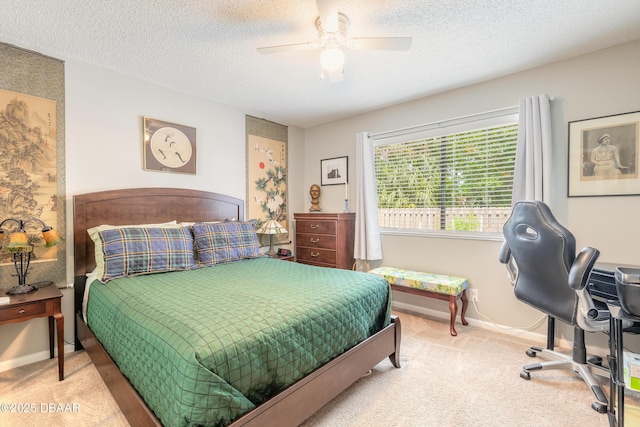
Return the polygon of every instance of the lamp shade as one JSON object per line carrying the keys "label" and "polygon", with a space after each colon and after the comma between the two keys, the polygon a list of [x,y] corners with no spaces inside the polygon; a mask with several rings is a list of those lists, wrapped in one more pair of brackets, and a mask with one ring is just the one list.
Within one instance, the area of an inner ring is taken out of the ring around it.
{"label": "lamp shade", "polygon": [[29,243],[27,234],[24,230],[20,230],[13,233],[9,236],[9,242],[6,247],[6,251],[19,251],[32,247]]}
{"label": "lamp shade", "polygon": [[63,240],[59,235],[57,231],[49,227],[48,229],[43,230],[42,235],[45,241],[45,247],[51,247],[56,245],[62,242]]}
{"label": "lamp shade", "polygon": [[283,227],[275,220],[269,220],[262,225],[256,232],[258,234],[279,234],[288,233],[288,231]]}

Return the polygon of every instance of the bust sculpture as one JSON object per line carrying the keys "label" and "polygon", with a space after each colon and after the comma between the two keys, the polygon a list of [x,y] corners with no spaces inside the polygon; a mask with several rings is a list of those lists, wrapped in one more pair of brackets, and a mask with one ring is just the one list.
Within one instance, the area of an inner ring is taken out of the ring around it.
{"label": "bust sculpture", "polygon": [[313,184],[310,188],[309,194],[311,195],[311,206],[309,209],[310,212],[318,212],[323,210],[320,207],[319,202],[320,192],[321,194],[320,188],[317,184]]}

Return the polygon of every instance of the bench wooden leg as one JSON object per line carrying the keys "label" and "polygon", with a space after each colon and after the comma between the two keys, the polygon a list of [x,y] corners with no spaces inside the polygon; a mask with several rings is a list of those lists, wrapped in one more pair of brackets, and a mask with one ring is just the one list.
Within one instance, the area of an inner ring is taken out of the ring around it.
{"label": "bench wooden leg", "polygon": [[[453,336],[457,336],[457,332],[455,329],[455,321],[457,313],[457,296],[449,296],[450,322],[450,334]],[[461,321],[463,325],[469,325],[465,318],[466,311],[468,306],[468,300],[466,294],[466,289],[459,295],[462,302]]]}
{"label": "bench wooden leg", "polygon": [[457,313],[457,301],[456,303],[457,297],[455,296],[449,296],[449,300],[450,320],[450,334],[453,336],[457,336],[457,333],[454,326]]}
{"label": "bench wooden leg", "polygon": [[465,318],[466,311],[468,306],[468,301],[466,291],[466,289],[464,289],[461,295],[462,306],[461,315],[461,321],[463,325],[468,325],[468,323]]}

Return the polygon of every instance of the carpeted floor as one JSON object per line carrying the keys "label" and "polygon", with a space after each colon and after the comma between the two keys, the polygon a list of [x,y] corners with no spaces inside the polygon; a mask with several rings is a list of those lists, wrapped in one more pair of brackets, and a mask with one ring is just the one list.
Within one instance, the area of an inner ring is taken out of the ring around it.
{"label": "carpeted floor", "polygon": [[[398,311],[402,324],[401,369],[395,369],[388,360],[381,362],[369,376],[364,377],[304,423],[304,427],[319,426],[385,426],[456,426],[579,426],[588,427],[609,426],[607,417],[591,410],[592,396],[586,385],[572,372],[553,370],[534,373],[530,382],[518,377],[522,366],[533,361],[523,352],[531,344],[500,333],[474,327],[457,325],[458,337],[451,337],[448,332],[448,323]],[[58,382],[56,358],[0,373],[0,426],[129,426],[85,352],[66,354],[65,368],[66,380]],[[10,408],[21,412],[7,413],[7,403]]]}

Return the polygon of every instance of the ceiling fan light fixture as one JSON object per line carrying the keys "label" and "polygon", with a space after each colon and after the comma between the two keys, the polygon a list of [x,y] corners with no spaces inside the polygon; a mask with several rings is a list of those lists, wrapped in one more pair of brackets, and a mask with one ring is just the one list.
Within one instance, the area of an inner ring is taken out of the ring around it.
{"label": "ceiling fan light fixture", "polygon": [[318,38],[317,42],[272,46],[258,48],[258,52],[262,54],[269,54],[290,51],[322,48],[320,59],[321,66],[320,75],[321,79],[326,80],[332,83],[344,81],[344,70],[345,54],[343,49],[368,50],[389,50],[402,51],[410,49],[412,42],[411,37],[371,37],[349,38],[348,33],[350,22],[349,18],[338,10],[338,0],[315,0],[319,14],[315,22]]}
{"label": "ceiling fan light fixture", "polygon": [[321,59],[321,65],[323,69],[330,73],[338,71],[342,69],[344,65],[345,54],[341,49],[337,48],[326,48],[321,54],[320,61]]}

